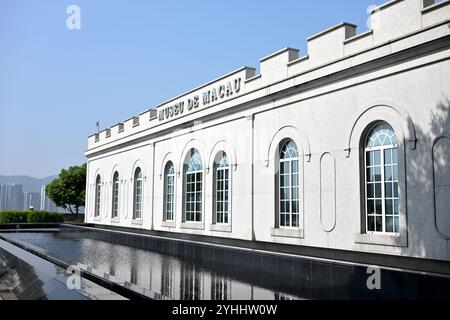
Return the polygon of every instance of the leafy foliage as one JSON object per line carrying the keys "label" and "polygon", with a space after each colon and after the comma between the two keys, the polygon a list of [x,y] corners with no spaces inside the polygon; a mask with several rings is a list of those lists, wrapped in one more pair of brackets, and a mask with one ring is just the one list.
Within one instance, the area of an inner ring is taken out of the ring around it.
{"label": "leafy foliage", "polygon": [[55,222],[53,223],[60,222],[64,222],[64,218],[63,214],[41,211],[29,211],[27,217],[27,221],[28,223],[32,223]]}
{"label": "leafy foliage", "polygon": [[0,211],[0,223],[26,223],[27,221],[27,211],[9,210],[5,210],[7,211]]}
{"label": "leafy foliage", "polygon": [[72,213],[78,214],[79,208],[84,206],[85,202],[86,174],[86,164],[79,166],[73,166],[66,170],[66,169],[61,170],[58,178],[46,186],[46,193],[51,200],[59,207],[65,208],[67,210]]}
{"label": "leafy foliage", "polygon": [[64,215],[59,213],[54,213],[42,211],[31,211],[9,210],[4,211],[0,211],[0,223],[39,223],[60,222],[64,222]]}

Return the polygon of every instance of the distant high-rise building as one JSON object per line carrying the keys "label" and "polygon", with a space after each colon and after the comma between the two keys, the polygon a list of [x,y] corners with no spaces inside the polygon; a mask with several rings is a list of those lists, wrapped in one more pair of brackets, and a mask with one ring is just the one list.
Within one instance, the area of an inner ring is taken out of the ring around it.
{"label": "distant high-rise building", "polygon": [[0,210],[5,210],[7,199],[6,186],[5,186],[2,184],[0,184]]}
{"label": "distant high-rise building", "polygon": [[18,184],[0,184],[0,210],[23,210],[23,200],[22,185]]}
{"label": "distant high-rise building", "polygon": [[40,195],[39,193],[31,192],[24,192],[23,195],[23,208],[24,210],[28,210],[32,208],[35,210],[39,210],[41,201],[40,200]]}
{"label": "distant high-rise building", "polygon": [[49,199],[46,194],[45,188],[47,187],[45,185],[41,187],[40,204],[40,210],[42,211],[57,212],[57,207],[54,202]]}

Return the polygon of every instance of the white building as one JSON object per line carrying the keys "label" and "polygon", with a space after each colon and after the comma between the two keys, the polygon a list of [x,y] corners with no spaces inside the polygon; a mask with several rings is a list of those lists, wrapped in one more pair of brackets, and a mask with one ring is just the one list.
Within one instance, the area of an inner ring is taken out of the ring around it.
{"label": "white building", "polygon": [[244,67],[206,84],[89,137],[86,155],[88,159],[86,222],[94,224],[292,245],[327,250],[336,256],[343,252],[364,252],[450,261],[450,0],[434,4],[432,0],[394,0],[374,9],[371,15],[371,30],[357,35],[355,25],[342,23],[308,38],[308,52],[302,56],[297,49],[287,48],[260,59],[260,75],[253,68]]}
{"label": "white building", "polygon": [[40,207],[39,205],[40,211],[54,212],[57,212],[57,208],[54,202],[50,200],[46,194],[45,185],[43,186],[41,186],[40,203]]}
{"label": "white building", "polygon": [[0,184],[0,210],[21,210],[23,206],[23,200],[22,185],[12,183],[14,184]]}
{"label": "white building", "polygon": [[23,208],[24,210],[28,210],[32,207],[36,210],[40,208],[40,204],[41,202],[39,193],[31,192],[24,192],[23,195]]}

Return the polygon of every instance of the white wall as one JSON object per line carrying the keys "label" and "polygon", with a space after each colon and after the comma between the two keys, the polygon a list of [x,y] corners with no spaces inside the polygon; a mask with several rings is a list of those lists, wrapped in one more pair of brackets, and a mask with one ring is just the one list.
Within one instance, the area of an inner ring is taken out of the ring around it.
{"label": "white wall", "polygon": [[[374,13],[375,30],[359,39],[347,39],[353,32],[341,34],[345,46],[352,46],[351,55],[332,58],[339,59],[319,68],[309,69],[315,60],[310,58],[291,61],[298,56],[294,49],[288,49],[261,62],[267,67],[266,76],[245,79],[244,74],[251,77],[252,73],[245,69],[237,71],[243,76],[241,92],[232,98],[173,120],[160,123],[154,118],[148,124],[141,120],[144,130],[137,127],[123,133],[124,137],[113,140],[89,138],[86,221],[92,223],[244,239],[300,245],[346,250],[383,253],[433,259],[450,260],[450,220],[446,211],[450,165],[449,143],[434,144],[437,137],[450,137],[450,50],[448,46],[449,28],[437,13],[449,10],[448,2],[422,11],[418,0],[393,3]],[[399,235],[370,235],[361,232],[362,209],[361,174],[361,140],[367,127],[375,121],[386,121],[395,129],[399,142],[399,186],[401,231]],[[301,150],[301,229],[292,231],[274,229],[276,206],[275,196],[276,148],[284,138],[293,138]],[[183,161],[190,148],[199,149],[204,165],[204,185],[203,222],[194,226],[182,223]],[[225,150],[231,160],[232,205],[230,226],[219,230],[211,225],[213,212],[213,159],[220,150]],[[175,164],[176,184],[175,223],[163,223],[164,165],[170,160]],[[144,172],[144,209],[142,222],[132,221],[133,171],[139,164]],[[397,15],[405,5],[416,12],[416,21],[410,26],[401,23],[403,36],[393,41],[399,34],[390,33],[376,22]],[[111,185],[113,173],[117,169],[121,175],[119,220],[111,220]],[[429,46],[427,42],[436,39],[446,40],[448,45],[420,55],[409,55],[402,50],[419,46]],[[96,174],[102,175],[102,207],[100,217],[93,218]],[[342,33],[342,26],[309,40],[316,43],[323,37],[334,37],[336,31]],[[421,21],[432,14],[436,26],[421,29]],[[276,72],[277,64],[290,76],[280,81],[280,72]],[[357,73],[347,71],[365,63],[369,66]],[[375,59],[393,57],[380,64]],[[433,172],[439,172],[439,180],[433,180]],[[347,77],[337,78],[341,71]],[[379,45],[367,48],[374,41]],[[361,40],[364,46],[356,45]]]}

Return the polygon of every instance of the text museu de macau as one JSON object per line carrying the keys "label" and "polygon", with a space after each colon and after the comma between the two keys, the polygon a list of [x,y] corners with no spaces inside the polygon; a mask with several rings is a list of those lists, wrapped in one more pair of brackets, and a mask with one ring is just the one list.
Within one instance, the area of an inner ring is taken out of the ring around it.
{"label": "text museu de macau", "polygon": [[232,96],[238,94],[241,90],[241,78],[238,78],[216,86],[211,87],[207,89],[200,94],[193,95],[185,99],[171,105],[159,109],[158,113],[158,117],[159,121],[161,121],[183,115],[184,113],[189,112],[200,107],[205,107]]}

